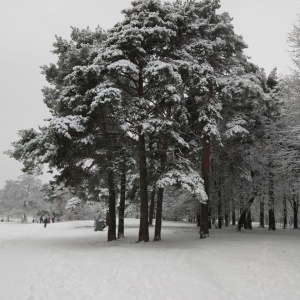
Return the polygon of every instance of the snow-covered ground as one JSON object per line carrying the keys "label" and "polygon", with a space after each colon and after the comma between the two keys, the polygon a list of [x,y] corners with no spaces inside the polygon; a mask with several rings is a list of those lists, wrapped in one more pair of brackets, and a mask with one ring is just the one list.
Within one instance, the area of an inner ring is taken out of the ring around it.
{"label": "snow-covered ground", "polygon": [[[83,221],[49,224],[46,229],[40,224],[0,223],[0,299],[18,300],[67,299],[77,300],[100,299],[145,300],[149,299],[162,300],[187,300],[192,299],[221,300],[300,300],[300,231],[279,229],[275,232],[257,228],[252,231],[237,232],[232,229],[214,230],[208,239],[200,240],[195,224],[179,222],[163,222],[162,242],[135,243],[138,233],[138,220],[126,218],[125,239],[107,243],[107,228],[102,232],[93,232],[93,221]],[[153,228],[150,228],[151,237],[153,237]]]}

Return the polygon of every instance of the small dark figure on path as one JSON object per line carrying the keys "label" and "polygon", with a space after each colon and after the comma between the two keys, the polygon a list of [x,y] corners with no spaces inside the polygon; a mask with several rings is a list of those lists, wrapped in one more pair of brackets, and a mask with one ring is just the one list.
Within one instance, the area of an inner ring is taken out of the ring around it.
{"label": "small dark figure on path", "polygon": [[51,219],[49,215],[48,217],[48,222],[49,224]]}
{"label": "small dark figure on path", "polygon": [[53,224],[55,220],[53,216],[52,218],[52,222]]}
{"label": "small dark figure on path", "polygon": [[39,220],[41,224],[43,221],[44,221],[42,215]]}
{"label": "small dark figure on path", "polygon": [[43,222],[44,224],[44,228],[46,228],[47,227],[48,219],[49,218],[45,217]]}

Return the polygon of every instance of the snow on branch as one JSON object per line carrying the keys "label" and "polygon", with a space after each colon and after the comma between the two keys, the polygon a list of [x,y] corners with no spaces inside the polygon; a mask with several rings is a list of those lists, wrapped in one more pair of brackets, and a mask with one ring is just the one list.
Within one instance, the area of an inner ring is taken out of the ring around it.
{"label": "snow on branch", "polygon": [[69,129],[75,130],[77,132],[83,132],[85,131],[85,127],[83,126],[83,122],[87,119],[79,116],[74,116],[68,115],[70,116],[62,117],[56,117],[50,120],[50,124],[49,127],[53,129],[57,132],[70,139],[71,139],[71,136],[69,132]]}
{"label": "snow on branch", "polygon": [[157,186],[161,188],[168,186],[178,186],[178,187],[186,190],[196,197],[199,197],[199,201],[202,202],[207,200],[207,195],[204,189],[204,184],[203,180],[198,173],[192,168],[191,168],[186,160],[177,160],[175,164],[168,171],[161,175],[157,182]]}
{"label": "snow on branch", "polygon": [[226,138],[230,138],[235,136],[237,135],[244,136],[250,133],[249,132],[249,131],[245,129],[242,125],[246,125],[247,123],[246,121],[240,118],[237,118],[226,124],[227,129],[224,134]]}
{"label": "snow on branch", "polygon": [[107,66],[108,70],[120,72],[124,74],[129,74],[136,80],[137,80],[139,71],[137,65],[136,65],[128,60],[122,59],[110,64],[110,65]]}
{"label": "snow on branch", "polygon": [[94,98],[93,102],[91,104],[91,111],[95,110],[101,104],[109,104],[117,101],[118,103],[121,99],[121,92],[119,89],[106,84],[99,84],[93,91],[96,95]]}
{"label": "snow on branch", "polygon": [[180,75],[178,72],[177,66],[167,63],[160,61],[153,61],[148,64],[144,71],[145,75],[151,78],[155,77],[159,79],[168,79],[168,80],[172,79],[177,84],[181,84],[182,80]]}

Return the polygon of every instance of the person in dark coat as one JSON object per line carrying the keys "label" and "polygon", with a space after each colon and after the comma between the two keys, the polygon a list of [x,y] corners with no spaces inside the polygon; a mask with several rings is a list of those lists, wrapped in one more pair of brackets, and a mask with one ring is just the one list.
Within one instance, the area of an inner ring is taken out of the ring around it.
{"label": "person in dark coat", "polygon": [[44,224],[44,228],[46,228],[48,221],[47,217],[45,217],[43,222]]}
{"label": "person in dark coat", "polygon": [[43,221],[43,217],[41,216],[39,220],[41,224]]}

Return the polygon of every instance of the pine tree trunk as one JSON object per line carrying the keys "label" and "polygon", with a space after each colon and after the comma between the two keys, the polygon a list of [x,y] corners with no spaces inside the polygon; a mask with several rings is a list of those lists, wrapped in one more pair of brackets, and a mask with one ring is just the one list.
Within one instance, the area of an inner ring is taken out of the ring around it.
{"label": "pine tree trunk", "polygon": [[[243,213],[245,209],[245,200],[243,199],[243,195],[241,194],[240,193],[239,209],[239,218],[237,224],[237,229],[240,231],[243,226],[244,228],[245,216],[243,214]],[[242,189],[242,186],[241,187]]]}
{"label": "pine tree trunk", "polygon": [[148,189],[147,182],[147,163],[146,154],[145,139],[144,134],[141,133],[141,129],[139,129],[139,139],[138,143],[139,153],[139,164],[140,186],[140,220],[139,235],[138,242],[142,241],[147,242],[149,241],[148,214],[148,195],[147,187]]}
{"label": "pine tree trunk", "polygon": [[236,226],[236,215],[235,208],[234,197],[232,200],[232,225],[235,226]]}
{"label": "pine tree trunk", "polygon": [[274,209],[275,208],[269,208],[269,230],[276,230],[275,218]]}
{"label": "pine tree trunk", "polygon": [[[211,217],[212,211],[211,204],[212,203],[208,202],[208,229],[211,229],[212,228],[211,221]],[[199,216],[199,227],[200,225],[200,214]]]}
{"label": "pine tree trunk", "polygon": [[[245,207],[245,205],[243,199],[240,199],[239,206],[239,218],[237,224],[237,228],[240,232],[241,229],[244,225],[245,216],[243,214]],[[241,196],[242,198],[242,195]]]}
{"label": "pine tree trunk", "polygon": [[[115,186],[114,175],[112,167],[112,156],[109,148],[107,155],[107,159],[108,163],[107,166],[107,181],[109,194],[108,197],[108,202],[109,210],[106,216],[106,223],[108,226],[108,242],[111,241],[116,240],[116,205]],[[109,135],[107,131],[107,123],[104,121],[102,124],[103,133],[108,137]]]}
{"label": "pine tree trunk", "polygon": [[219,185],[218,198],[218,228],[221,229],[222,229],[223,218],[222,213],[222,206],[221,191],[220,192],[221,185]]}
{"label": "pine tree trunk", "polygon": [[236,214],[234,209],[232,212],[232,225],[235,226],[236,226]]}
{"label": "pine tree trunk", "polygon": [[224,208],[224,212],[225,210],[224,215],[225,227],[229,227],[229,214],[228,203],[228,199],[225,199]]}
{"label": "pine tree trunk", "polygon": [[298,198],[296,201],[296,196],[294,193],[293,198],[293,227],[294,229],[298,229]]}
{"label": "pine tree trunk", "polygon": [[239,232],[243,226],[244,225],[246,224],[247,228],[244,229],[247,229],[248,227],[248,223],[246,219],[248,213],[251,206],[255,199],[256,193],[256,191],[253,196],[249,201],[242,211],[238,222],[237,229]]}
{"label": "pine tree trunk", "polygon": [[152,191],[151,190],[150,202],[149,217],[149,226],[152,226],[153,224],[154,207],[155,205],[155,196],[156,192],[154,187]]}
{"label": "pine tree trunk", "polygon": [[264,228],[265,226],[264,210],[264,197],[261,197],[260,204],[260,226],[258,227]]}
{"label": "pine tree trunk", "polygon": [[201,203],[200,225],[200,238],[203,238],[209,235],[209,214],[208,210],[209,202],[209,180],[210,158],[210,136],[205,139],[202,158],[202,178],[204,182],[204,186],[208,199],[205,203]]}
{"label": "pine tree trunk", "polygon": [[[164,189],[159,187],[158,191],[157,204],[156,215],[155,230],[154,237],[154,241],[160,241],[161,239],[161,235],[162,217],[162,213]],[[160,156],[161,166],[163,172],[167,161],[167,151],[169,147],[169,143],[168,138],[169,137],[165,136],[163,138],[163,145],[162,149],[163,151]],[[170,117],[171,108],[169,105],[167,113],[167,117]]]}
{"label": "pine tree trunk", "polygon": [[[147,242],[149,241],[149,236],[148,213],[148,185],[147,164],[146,145],[145,136],[142,132],[142,128],[141,125],[138,129],[138,154],[140,182],[140,218],[139,235],[138,242],[142,241]],[[143,64],[140,64],[139,69],[139,74],[137,92],[139,97],[144,98],[144,87],[143,68]],[[141,46],[143,47],[143,41]]]}
{"label": "pine tree trunk", "polygon": [[160,241],[161,239],[161,234],[162,216],[162,206],[164,190],[163,188],[159,188],[158,191],[157,201],[156,218],[155,226],[154,241]]}
{"label": "pine tree trunk", "polygon": [[286,229],[287,227],[287,204],[286,195],[284,195],[283,198],[283,229]]}
{"label": "pine tree trunk", "polygon": [[298,218],[297,220],[298,216],[298,209],[294,209],[294,213],[293,226],[294,229],[298,229]]}
{"label": "pine tree trunk", "polygon": [[249,211],[247,213],[247,228],[250,230],[252,230],[252,218],[251,211],[249,208]]}
{"label": "pine tree trunk", "polygon": [[120,238],[124,237],[124,226],[125,208],[126,189],[126,165],[125,162],[122,170],[121,179],[120,198],[119,211],[119,215],[118,234],[118,238]]}
{"label": "pine tree trunk", "polygon": [[272,170],[272,164],[270,161],[269,168],[269,230],[276,230],[275,214],[274,207],[275,203],[274,194],[274,174]]}
{"label": "pine tree trunk", "polygon": [[237,228],[240,232],[242,230],[240,229],[244,226],[246,214],[246,211],[241,211],[239,220],[237,226]]}
{"label": "pine tree trunk", "polygon": [[108,180],[109,198],[109,209],[108,228],[108,241],[116,240],[116,211],[115,204],[116,206],[115,195],[115,188],[114,177],[113,172],[109,165],[107,173]]}
{"label": "pine tree trunk", "polygon": [[247,217],[248,213],[248,209],[246,209],[245,212],[245,216],[243,220],[244,220],[244,224],[243,225],[244,229],[248,229],[248,221]]}
{"label": "pine tree trunk", "polygon": [[229,227],[229,216],[227,212],[225,212],[225,227]]}

